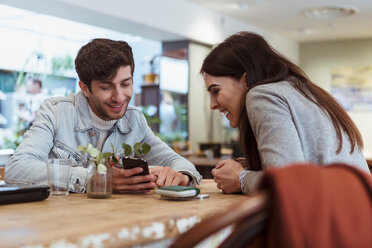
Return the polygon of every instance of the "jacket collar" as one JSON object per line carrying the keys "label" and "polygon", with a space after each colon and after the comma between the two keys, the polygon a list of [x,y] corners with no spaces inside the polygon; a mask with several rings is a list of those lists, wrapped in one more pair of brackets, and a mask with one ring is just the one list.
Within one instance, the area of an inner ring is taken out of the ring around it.
{"label": "jacket collar", "polygon": [[[88,108],[90,108],[89,104],[87,99],[82,92],[83,91],[80,91],[76,94],[75,99],[75,104],[77,111],[78,118],[77,120],[76,131],[86,131],[92,129],[93,129],[92,120],[90,116]],[[122,118],[117,121],[113,128],[117,128],[123,134],[131,132],[132,129],[127,118],[126,113]]]}

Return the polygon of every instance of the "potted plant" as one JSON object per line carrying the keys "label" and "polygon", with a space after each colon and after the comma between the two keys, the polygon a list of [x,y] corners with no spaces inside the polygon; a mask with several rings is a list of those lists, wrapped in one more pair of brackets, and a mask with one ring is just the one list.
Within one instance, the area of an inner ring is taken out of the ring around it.
{"label": "potted plant", "polygon": [[145,74],[144,77],[144,79],[145,83],[149,84],[153,84],[157,81],[158,77],[158,71],[157,73],[158,67],[158,63],[157,58],[158,60],[159,55],[154,55],[149,62],[150,68],[150,72]]}
{"label": "potted plant", "polygon": [[[142,143],[138,142],[133,145],[133,150],[132,147],[128,144],[124,143],[123,142],[122,147],[124,151],[124,156],[122,159],[123,168],[126,169],[131,169],[136,167],[140,167],[144,170],[139,174],[141,175],[145,175],[149,174],[148,165],[147,161],[143,159],[143,156],[148,153],[151,149],[150,145],[146,143]],[[134,157],[129,157],[134,154]]]}
{"label": "potted plant", "polygon": [[115,155],[114,147],[111,143],[111,145],[113,152],[101,153],[98,149],[94,148],[90,143],[87,147],[79,145],[77,149],[83,153],[88,153],[90,156],[89,161],[88,172],[87,185],[86,189],[88,198],[107,198],[111,197],[112,193],[112,171],[111,167],[118,163],[118,159]]}
{"label": "potted plant", "polygon": [[157,130],[159,129],[159,125],[161,122],[160,118],[157,115],[158,109],[159,108],[153,105],[146,105],[144,106],[139,106],[139,108],[143,114],[149,127],[152,129],[155,135],[162,139],[162,137],[160,137],[160,134]]}

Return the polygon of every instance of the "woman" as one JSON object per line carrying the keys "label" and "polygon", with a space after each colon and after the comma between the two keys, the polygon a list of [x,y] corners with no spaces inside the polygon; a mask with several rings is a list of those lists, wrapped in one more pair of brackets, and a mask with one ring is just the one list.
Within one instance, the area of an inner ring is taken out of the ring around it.
{"label": "woman", "polygon": [[208,54],[203,63],[201,70],[207,89],[211,96],[211,110],[218,110],[225,115],[233,128],[239,127],[241,147],[245,153],[247,167],[232,159],[221,161],[212,172],[218,187],[226,193],[242,192],[248,193],[254,190],[264,170],[272,166],[284,166],[292,163],[305,162],[310,162],[323,165],[335,162],[342,162],[356,167],[370,174],[365,158],[362,153],[363,143],[360,133],[351,119],[344,110],[329,93],[314,84],[300,68],[278,53],[259,35],[247,32],[241,32],[231,36],[217,46]]}

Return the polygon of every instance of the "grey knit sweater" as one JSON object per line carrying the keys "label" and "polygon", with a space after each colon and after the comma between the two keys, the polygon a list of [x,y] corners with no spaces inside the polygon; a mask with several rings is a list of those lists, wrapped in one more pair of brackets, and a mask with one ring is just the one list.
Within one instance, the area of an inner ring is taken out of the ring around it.
{"label": "grey knit sweater", "polygon": [[[335,130],[329,117],[316,105],[306,98],[292,86],[290,82],[284,81],[282,82],[274,83],[257,86],[250,90],[246,96],[246,105],[248,117],[256,139],[263,169],[271,167],[281,167],[292,163],[305,162],[309,162],[321,165],[337,162],[345,163],[356,167],[368,173],[369,169],[361,150],[357,146],[351,154],[351,146],[348,137],[344,133],[342,142],[343,146],[340,152],[336,153],[339,143]],[[240,180],[243,192],[248,193],[255,189],[259,180],[263,173],[246,170],[240,173]]]}

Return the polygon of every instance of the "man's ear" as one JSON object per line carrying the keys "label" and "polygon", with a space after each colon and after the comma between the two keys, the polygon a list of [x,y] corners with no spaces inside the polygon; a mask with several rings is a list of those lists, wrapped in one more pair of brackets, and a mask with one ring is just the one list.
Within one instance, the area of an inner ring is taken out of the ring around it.
{"label": "man's ear", "polygon": [[86,97],[90,97],[90,91],[87,85],[81,81],[79,81],[79,86],[83,93]]}

